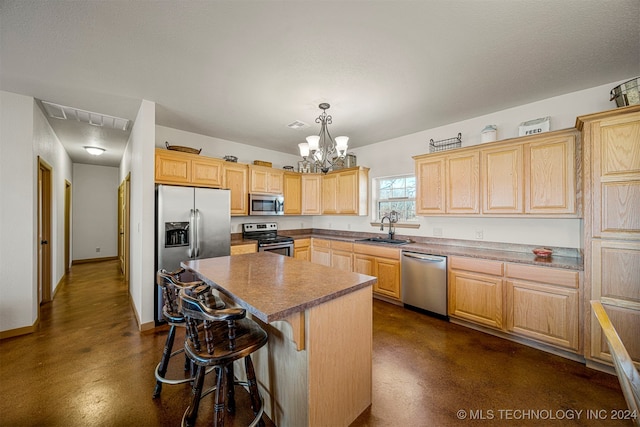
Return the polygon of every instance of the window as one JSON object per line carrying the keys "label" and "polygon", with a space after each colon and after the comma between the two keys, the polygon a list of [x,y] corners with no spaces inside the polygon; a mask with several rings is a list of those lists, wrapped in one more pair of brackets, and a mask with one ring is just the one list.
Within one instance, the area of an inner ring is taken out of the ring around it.
{"label": "window", "polygon": [[376,201],[375,210],[375,220],[380,221],[383,216],[393,211],[398,211],[398,222],[412,222],[417,220],[415,212],[416,182],[415,176],[411,175],[406,175],[402,176],[395,176],[375,179],[377,183],[374,197]]}

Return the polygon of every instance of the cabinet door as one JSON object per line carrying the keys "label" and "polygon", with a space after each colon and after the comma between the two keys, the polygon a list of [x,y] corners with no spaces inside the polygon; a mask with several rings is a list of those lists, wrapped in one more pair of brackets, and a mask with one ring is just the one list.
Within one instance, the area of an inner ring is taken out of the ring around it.
{"label": "cabinet door", "polygon": [[200,157],[192,160],[191,171],[191,183],[197,186],[215,187],[220,188],[222,185],[222,175],[223,161],[211,158]]}
{"label": "cabinet door", "polygon": [[502,279],[498,277],[487,276],[459,271],[451,270],[449,278],[450,315],[474,322],[483,325],[499,329],[503,327],[502,292]]}
{"label": "cabinet door", "polygon": [[640,112],[619,117],[607,119],[594,123],[592,128],[593,146],[592,152],[593,164],[592,168],[593,178],[593,236],[598,237],[628,239],[640,239],[640,176]]}
{"label": "cabinet door", "polygon": [[337,194],[336,198],[337,208],[337,212],[341,214],[358,214],[358,198],[359,194],[358,187],[358,173],[357,169],[352,171],[337,173]]}
{"label": "cabinet door", "polygon": [[445,213],[445,163],[443,157],[416,160],[415,166],[417,178],[417,194],[416,213],[424,215]]}
{"label": "cabinet door", "polygon": [[230,201],[231,215],[248,215],[248,167],[245,165],[240,165],[228,162],[224,165],[223,174],[223,186],[230,190]]}
{"label": "cabinet door", "polygon": [[525,144],[525,159],[526,213],[539,214],[572,214],[576,212],[576,171],[575,166],[576,162],[575,153],[576,139],[575,134],[561,137],[553,137],[533,143]]}
{"label": "cabinet door", "polygon": [[284,190],[284,172],[277,170],[271,170],[267,172],[267,192],[274,194],[283,194]]}
{"label": "cabinet door", "polygon": [[318,174],[302,174],[302,215],[320,215],[322,212],[322,197],[321,188],[322,176]]}
{"label": "cabinet door", "polygon": [[304,247],[294,248],[294,258],[307,261],[311,261],[311,251],[309,246]]}
{"label": "cabinet door", "polygon": [[330,265],[335,268],[342,270],[351,272],[353,269],[352,253],[346,251],[331,249],[331,258]]}
{"label": "cabinet door", "polygon": [[331,256],[330,241],[322,239],[316,239],[312,239],[311,262],[327,266],[331,266]]}
{"label": "cabinet door", "polygon": [[357,273],[364,274],[372,276],[376,276],[375,265],[375,257],[368,255],[361,254],[355,253],[354,258],[353,271]]}
{"label": "cabinet door", "polygon": [[401,299],[400,288],[401,279],[400,278],[400,261],[396,260],[381,258],[376,258],[376,275],[378,279],[377,283],[374,286],[374,291],[379,293],[399,300]]}
{"label": "cabinet door", "polygon": [[512,333],[562,347],[577,352],[579,344],[579,299],[578,290],[523,281],[509,280],[506,283],[507,299],[506,322],[507,330]]}
{"label": "cabinet door", "polygon": [[299,173],[284,173],[284,215],[300,215],[302,212],[302,179]]}
{"label": "cabinet door", "polygon": [[338,214],[337,198],[338,180],[336,174],[330,174],[322,177],[322,214]]}
{"label": "cabinet door", "polygon": [[471,151],[455,155],[447,156],[446,167],[447,196],[446,200],[447,212],[450,213],[468,214],[479,213],[479,151]]}
{"label": "cabinet door", "polygon": [[268,193],[268,176],[266,168],[258,168],[250,165],[250,193]]}
{"label": "cabinet door", "polygon": [[[593,239],[592,246],[592,270],[591,278],[592,282],[591,299],[600,300],[605,308],[626,349],[640,370],[640,303],[640,241],[630,241]],[[611,361],[610,355],[600,327],[595,315],[591,314],[591,357]]]}
{"label": "cabinet door", "polygon": [[167,150],[156,150],[155,155],[155,180],[157,183],[176,184],[189,184],[191,177],[191,159],[184,154],[168,152]]}
{"label": "cabinet door", "polygon": [[523,153],[521,144],[489,150],[481,150],[481,173],[483,206],[482,213],[497,214],[523,213]]}

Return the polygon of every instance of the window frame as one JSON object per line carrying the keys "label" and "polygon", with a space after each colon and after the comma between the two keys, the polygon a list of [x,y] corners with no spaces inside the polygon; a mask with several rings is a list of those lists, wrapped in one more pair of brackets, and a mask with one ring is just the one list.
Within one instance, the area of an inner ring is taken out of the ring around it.
{"label": "window frame", "polygon": [[406,178],[413,178],[415,183],[416,175],[411,173],[407,174],[400,174],[373,178],[372,205],[371,225],[380,225],[380,209],[379,211],[380,202],[391,202],[395,201],[402,202],[413,202],[413,218],[409,220],[402,219],[393,225],[401,227],[403,226],[411,228],[414,227],[419,227],[418,221],[418,217],[415,211],[416,205],[416,183],[414,186],[414,197],[403,197],[384,199],[380,199],[381,187],[381,183],[386,180],[401,179],[405,180],[404,188],[406,194]]}

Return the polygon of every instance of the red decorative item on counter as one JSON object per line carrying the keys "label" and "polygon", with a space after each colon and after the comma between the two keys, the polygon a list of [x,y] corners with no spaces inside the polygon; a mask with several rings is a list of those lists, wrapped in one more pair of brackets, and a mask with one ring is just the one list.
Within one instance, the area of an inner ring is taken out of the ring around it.
{"label": "red decorative item on counter", "polygon": [[544,248],[540,247],[542,248],[534,248],[532,252],[538,257],[544,258],[548,258],[551,257],[553,250],[549,248]]}

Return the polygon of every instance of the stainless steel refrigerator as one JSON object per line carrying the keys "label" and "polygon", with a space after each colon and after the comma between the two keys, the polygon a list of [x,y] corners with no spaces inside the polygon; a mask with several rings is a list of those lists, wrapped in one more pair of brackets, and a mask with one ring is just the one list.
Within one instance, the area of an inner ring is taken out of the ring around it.
{"label": "stainless steel refrigerator", "polygon": [[[179,268],[182,261],[193,259],[199,259],[230,255],[230,191],[221,189],[198,188],[163,185],[156,185],[156,271],[161,268],[169,271],[173,271]],[[156,300],[155,309],[157,322],[162,322],[162,292],[156,283]]]}

